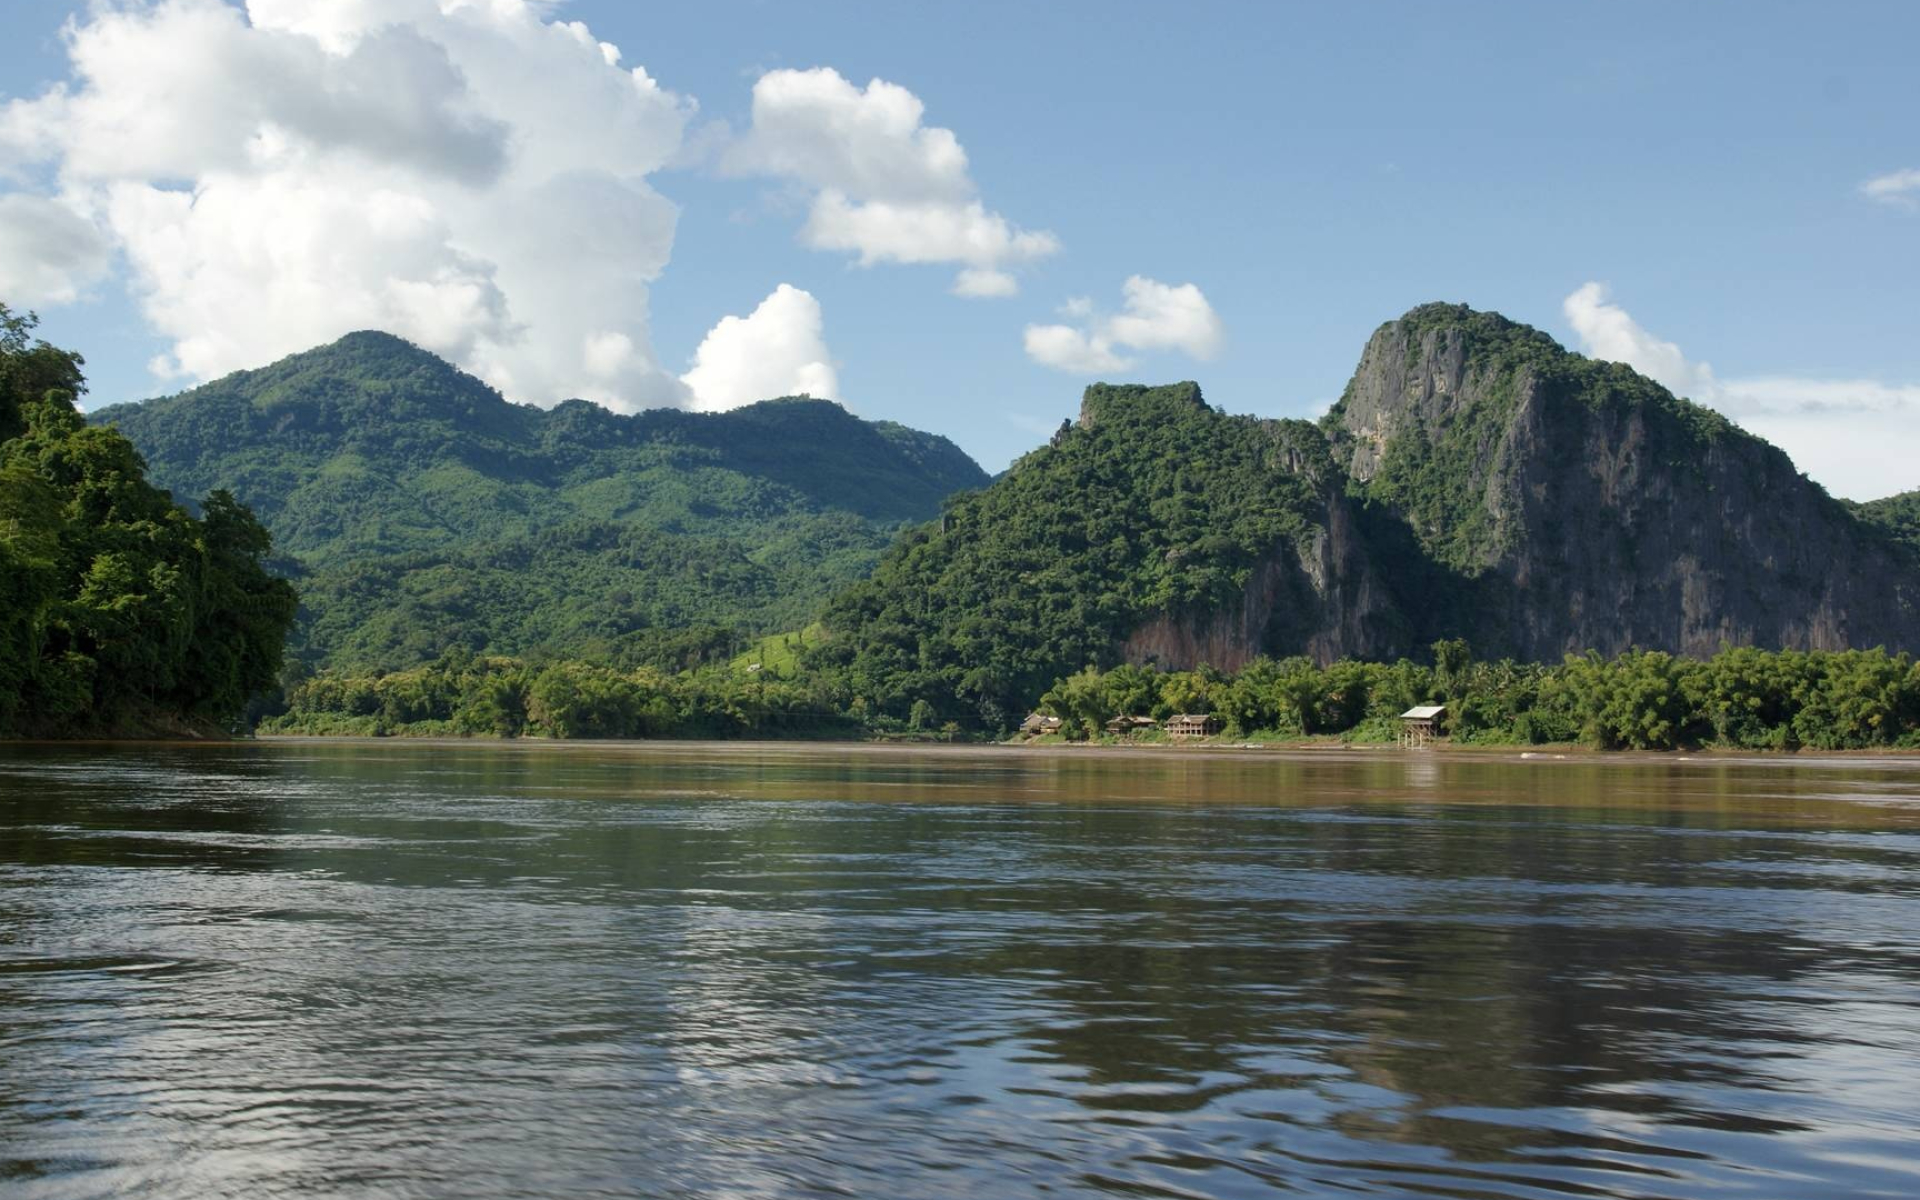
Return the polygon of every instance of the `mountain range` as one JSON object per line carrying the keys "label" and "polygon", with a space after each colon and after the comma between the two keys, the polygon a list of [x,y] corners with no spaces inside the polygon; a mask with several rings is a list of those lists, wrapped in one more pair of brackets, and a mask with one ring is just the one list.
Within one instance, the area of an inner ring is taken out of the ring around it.
{"label": "mountain range", "polygon": [[949,441],[892,423],[864,421],[831,401],[791,397],[712,414],[663,409],[625,416],[577,399],[546,409],[516,404],[426,351],[387,334],[363,331],[256,371],[240,372],[175,396],[98,410],[90,420],[117,425],[143,453],[152,481],[186,498],[228,488],[263,521],[304,599],[295,650],[312,663],[357,668],[402,668],[456,646],[510,653],[538,651],[608,658],[643,657],[683,644],[689,630],[759,632],[805,622],[834,591],[867,574],[899,528],[934,516],[944,495],[988,482],[984,472]]}
{"label": "mountain range", "polygon": [[1197,385],[1088,388],[1078,421],[1015,464],[993,487],[951,501],[940,525],[909,533],[868,580],[837,597],[824,615],[814,662],[843,675],[870,705],[895,713],[922,699],[943,712],[972,710],[993,726],[1068,672],[1123,661],[1233,670],[1259,655],[1381,659],[1420,654],[1437,639],[1466,638],[1480,656],[1552,661],[1593,649],[1609,655],[1635,646],[1703,656],[1720,647],[1920,649],[1920,546],[1915,545],[1914,495],[1859,506],[1833,500],[1771,445],[1625,367],[1573,355],[1539,330],[1457,305],[1423,305],[1374,333],[1344,394],[1319,423],[1225,415],[1206,404]]}
{"label": "mountain range", "polygon": [[544,409],[514,404],[430,354],[386,334],[366,333],[169,398],[99,411],[143,451],[155,482],[191,497],[226,487],[261,516],[305,598],[297,651],[311,663],[360,669],[406,667],[453,647],[627,661],[731,653],[741,636],[811,625],[799,668],[830,673],[876,710],[901,713],[918,699],[996,725],[1066,672],[1124,661],[1233,669],[1259,655],[1390,658],[1461,636],[1481,655],[1537,660],[1638,646],[1705,656],[1722,645],[1920,648],[1920,493],[1859,505],[1833,500],[1777,449],[1627,368],[1571,354],[1542,332],[1466,306],[1428,304],[1380,327],[1340,399],[1319,422],[1225,415],[1195,385],[1089,387],[1077,419],[993,481],[946,439],[858,417],[830,402],[790,397],[714,415],[665,410],[622,416],[579,400]]}

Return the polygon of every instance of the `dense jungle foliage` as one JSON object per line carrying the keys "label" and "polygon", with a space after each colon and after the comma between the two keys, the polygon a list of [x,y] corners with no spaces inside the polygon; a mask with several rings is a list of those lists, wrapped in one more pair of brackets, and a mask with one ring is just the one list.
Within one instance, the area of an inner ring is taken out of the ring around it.
{"label": "dense jungle foliage", "polygon": [[1054,677],[1085,663],[1113,664],[1124,637],[1151,615],[1205,611],[1238,596],[1258,563],[1278,546],[1311,539],[1326,526],[1323,480],[1333,472],[1323,435],[1309,423],[1225,416],[1207,406],[1194,383],[1155,388],[1097,385],[1087,390],[1081,421],[1020,460],[990,488],[950,500],[939,524],[908,532],[871,577],[835,599],[821,620],[829,634],[805,655],[805,670],[840,680],[874,710],[902,717],[921,704],[970,728],[997,728],[1014,721]]}
{"label": "dense jungle foliage", "polygon": [[1339,662],[1320,668],[1307,659],[1257,660],[1232,677],[1209,671],[1163,673],[1134,666],[1086,670],[1059,681],[1040,699],[1040,710],[1063,719],[1068,738],[1104,737],[1104,723],[1118,715],[1165,717],[1174,712],[1208,712],[1222,719],[1226,737],[1339,735],[1350,739],[1384,741],[1397,736],[1399,714],[1418,704],[1446,704],[1445,730],[1460,742],[1506,745],[1581,743],[1601,749],[1663,750],[1691,746],[1770,750],[1920,747],[1920,668],[1909,655],[1882,651],[1808,652],[1726,648],[1706,661],[1636,650],[1608,660],[1595,654],[1569,657],[1560,665],[1473,661],[1466,642],[1455,640],[1433,646],[1433,664]]}
{"label": "dense jungle foliage", "polygon": [[[1784,643],[1805,614],[1768,612],[1768,590],[1811,606],[1822,595],[1817,579],[1780,570],[1772,556],[1795,532],[1752,544],[1734,516],[1715,526],[1713,462],[1774,472],[1821,519],[1820,536],[1881,540],[1795,472],[1780,451],[1620,364],[1588,360],[1528,326],[1456,305],[1425,305],[1379,330],[1348,391],[1319,425],[1224,415],[1205,405],[1196,386],[1089,388],[1082,417],[986,489],[951,500],[940,524],[908,532],[872,574],[825,608],[822,635],[802,655],[804,670],[834,678],[877,711],[902,719],[919,704],[964,727],[1003,728],[1056,677],[1129,659],[1190,665],[1203,660],[1195,633],[1227,620],[1234,662],[1251,649],[1298,654],[1343,620],[1338,645],[1391,659],[1437,639],[1465,636],[1515,658],[1552,658],[1582,642],[1622,649],[1629,629],[1667,632],[1682,603],[1670,557],[1686,556],[1677,574],[1753,603],[1730,617]],[[1893,615],[1859,622],[1896,649],[1920,636],[1920,618],[1899,619],[1903,595],[1920,595],[1920,574],[1845,581]],[[1663,529],[1660,499],[1706,515],[1699,538],[1641,555]],[[1574,585],[1590,619],[1578,638],[1556,636],[1554,579]],[[1445,356],[1444,370],[1410,392],[1426,355]],[[1611,621],[1594,609],[1624,596],[1639,606]],[[1372,449],[1381,454],[1364,480],[1346,469]],[[1351,413],[1359,388],[1388,410]],[[1890,528],[1912,508],[1870,506]],[[1353,551],[1345,557],[1310,553],[1320,538]],[[1256,615],[1237,610],[1257,578]]]}
{"label": "dense jungle foliage", "polygon": [[455,649],[418,668],[382,674],[322,674],[290,685],[280,711],[260,723],[261,733],[384,736],[542,736],[558,738],[757,737],[858,737],[888,731],[888,722],[870,723],[829,680],[777,678],[719,668],[674,672],[647,666],[624,668],[573,660],[534,661]]}
{"label": "dense jungle foliage", "polygon": [[[951,443],[804,398],[769,402],[719,415],[660,411],[624,416],[575,400],[548,411],[515,405],[436,358],[387,335],[365,334],[165,400],[108,410],[88,429],[71,406],[28,399],[80,387],[77,357],[27,342],[25,323],[9,324],[9,407],[0,408],[9,464],[0,516],[13,607],[60,636],[0,625],[33,661],[9,713],[114,723],[139,706],[229,718],[273,674],[264,641],[291,594],[260,568],[267,537],[221,482],[259,498],[305,600],[283,686],[247,711],[273,732],[619,736],[1003,736],[1037,703],[1089,737],[1112,715],[1218,712],[1234,736],[1391,738],[1396,713],[1427,699],[1447,702],[1452,735],[1464,741],[1768,748],[1882,746],[1914,741],[1914,669],[1905,656],[1726,651],[1705,664],[1642,651],[1542,665],[1472,662],[1460,640],[1439,642],[1432,665],[1259,659],[1237,675],[1122,665],[1143,625],[1189,631],[1242,602],[1257,577],[1262,606],[1238,636],[1282,653],[1338,615],[1313,609],[1336,523],[1380,571],[1356,575],[1389,629],[1384,658],[1467,627],[1453,590],[1511,530],[1472,485],[1491,476],[1494,429],[1473,424],[1524,376],[1591,410],[1657,411],[1645,434],[1654,467],[1678,471],[1732,427],[1621,367],[1590,363],[1498,315],[1430,305],[1405,319],[1415,346],[1426,323],[1451,323],[1491,400],[1428,436],[1400,440],[1366,485],[1348,480],[1340,425],[1229,416],[1208,407],[1196,385],[1090,387],[1080,416],[991,485]],[[76,457],[101,464],[130,498],[106,520],[65,532],[77,547],[61,559],[34,523],[39,485]],[[139,479],[139,457],[114,427],[143,442],[182,488],[214,492],[196,519]],[[1894,538],[1920,525],[1908,496],[1854,508]],[[230,662],[178,631],[226,622],[253,650]],[[158,535],[116,543],[143,496]],[[43,559],[83,576],[56,605]],[[166,571],[197,545],[211,565]]]}
{"label": "dense jungle foliage", "polygon": [[89,427],[75,406],[85,387],[81,357],[31,337],[36,319],[0,307],[0,736],[58,736],[183,731],[238,722],[250,697],[274,685],[297,602],[292,587],[263,568],[270,535],[228,492],[213,491],[195,517],[146,480],[143,461],[128,440],[114,429]]}
{"label": "dense jungle foliage", "polygon": [[932,517],[948,493],[987,482],[977,465],[946,440],[886,422],[865,422],[830,401],[786,398],[714,415],[662,409],[625,416],[577,399],[546,410],[515,404],[431,354],[387,334],[360,333],[256,371],[238,373],[174,397],[101,410],[92,420],[117,426],[142,450],[157,482],[189,496],[226,488],[261,515],[301,589],[304,608],[292,648],[308,665],[395,669],[417,665],[454,646],[490,653],[545,651],[609,660],[644,654],[666,632],[697,626],[728,626],[743,636],[804,624],[837,591],[868,573],[902,524]]}
{"label": "dense jungle foliage", "polygon": [[[1705,662],[1654,652],[1576,656],[1554,665],[1475,661],[1465,641],[1435,644],[1430,662],[1315,664],[1303,658],[1257,660],[1231,676],[1211,670],[1169,671],[1123,664],[1106,670],[1091,667],[1057,680],[1037,698],[1037,710],[1062,718],[1067,740],[1109,740],[1104,727],[1114,717],[1212,713],[1222,720],[1224,740],[1331,738],[1365,743],[1393,741],[1401,713],[1418,704],[1445,704],[1445,730],[1457,742],[1492,745],[1582,744],[1603,749],[1665,750],[1686,747],[1771,750],[1920,747],[1920,668],[1909,655],[1880,651],[1772,652],[1730,647]],[[878,712],[831,675],[803,673],[791,679],[716,667],[678,673],[567,661],[534,662],[455,651],[427,666],[384,675],[321,675],[293,686],[284,712],[263,723],[264,732],[320,734],[545,736],[560,738],[921,736],[998,737],[1006,731],[944,719],[929,703],[917,701],[904,719]]]}
{"label": "dense jungle foliage", "polygon": [[1862,519],[1916,550],[1920,550],[1920,491],[1911,491],[1874,501],[1849,505],[1855,514]]}

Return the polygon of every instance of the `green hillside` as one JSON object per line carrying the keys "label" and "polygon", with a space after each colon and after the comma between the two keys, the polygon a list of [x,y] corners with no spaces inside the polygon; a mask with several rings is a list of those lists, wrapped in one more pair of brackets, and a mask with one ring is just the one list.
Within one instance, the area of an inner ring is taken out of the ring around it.
{"label": "green hillside", "polygon": [[886,422],[865,422],[830,401],[782,398],[715,415],[661,409],[625,416],[577,399],[548,410],[508,403],[483,383],[396,337],[368,332],[168,398],[100,410],[92,420],[117,425],[147,458],[154,481],[188,497],[225,487],[260,515],[296,577],[305,602],[294,648],[309,662],[363,668],[408,666],[455,646],[502,653],[539,651],[620,657],[660,644],[662,631],[719,626],[750,634],[801,623],[834,592],[868,573],[900,525],[933,516],[945,495],[987,482],[979,468],[947,440]]}
{"label": "green hillside", "polygon": [[1915,550],[1920,550],[1920,491],[1910,491],[1881,499],[1852,505],[1854,513],[1868,523],[1881,529]]}
{"label": "green hillside", "polygon": [[939,525],[913,530],[890,552],[871,580],[852,587],[825,610],[823,642],[806,655],[806,667],[837,677],[868,706],[901,716],[923,700],[941,717],[995,728],[1066,672],[1119,660],[1128,635],[1158,616],[1196,620],[1239,603],[1278,560],[1285,568],[1255,638],[1306,638],[1322,615],[1308,576],[1324,547],[1339,480],[1322,433],[1309,423],[1228,416],[1208,407],[1195,383],[1154,388],[1098,385],[1087,390],[1080,421],[1019,461],[989,488],[951,500]]}
{"label": "green hillside", "polygon": [[1574,355],[1541,332],[1461,305],[1425,305],[1379,328],[1343,396],[1319,425],[1224,415],[1207,407],[1195,386],[1089,388],[1081,419],[985,489],[950,501],[940,524],[910,532],[867,580],[833,600],[800,667],[834,681],[867,710],[1000,727],[1059,679],[1093,664],[1237,670],[1261,656],[1384,660],[1458,637],[1489,656],[1552,663],[1570,654],[1624,655],[1637,647],[1705,659],[1726,645],[1774,650],[1920,649],[1920,559],[1896,539],[1912,535],[1914,507],[1898,498],[1852,512],[1804,477],[1781,451],[1624,366]]}

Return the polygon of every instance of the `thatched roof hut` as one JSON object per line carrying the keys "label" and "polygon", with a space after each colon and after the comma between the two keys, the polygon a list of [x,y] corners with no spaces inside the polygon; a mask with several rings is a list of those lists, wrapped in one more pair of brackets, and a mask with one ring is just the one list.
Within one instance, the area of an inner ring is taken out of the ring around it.
{"label": "thatched roof hut", "polygon": [[1211,714],[1176,714],[1167,720],[1165,727],[1168,733],[1175,738],[1186,738],[1212,736],[1218,734],[1222,728],[1221,720]]}

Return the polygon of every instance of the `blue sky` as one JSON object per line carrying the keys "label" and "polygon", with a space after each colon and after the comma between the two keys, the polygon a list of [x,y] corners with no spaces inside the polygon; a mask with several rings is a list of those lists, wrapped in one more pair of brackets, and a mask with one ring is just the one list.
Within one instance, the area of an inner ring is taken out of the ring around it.
{"label": "blue sky", "polygon": [[[644,180],[678,210],[665,263],[639,295],[651,318],[632,328],[669,388],[722,317],[749,315],[783,283],[812,297],[838,396],[859,412],[945,433],[996,470],[1072,412],[1089,378],[1198,379],[1216,406],[1266,415],[1316,415],[1340,391],[1371,329],[1419,302],[1458,300],[1543,327],[1568,344],[1632,362],[1780,442],[1835,492],[1862,498],[1920,485],[1920,183],[1898,173],[1920,168],[1920,7],[1909,5],[1660,4],[972,5],[710,3],[659,7],[578,0],[541,15],[584,24],[670,93],[696,101],[676,151]],[[1057,240],[1057,251],[1006,265],[1019,293],[975,299],[949,293],[958,264],[874,263],[803,239],[817,182],[731,157],[727,147],[755,134],[754,86],[771,72],[831,67],[855,89],[882,78],[924,104],[923,127],[950,130],[965,152],[967,182],[987,212]],[[175,347],[193,303],[156,322],[119,250],[70,303],[39,303],[45,336],[86,352],[99,404],[179,389],[194,373],[157,380],[147,364]],[[1062,324],[1097,334],[1131,276],[1198,289],[1221,334],[1216,349],[1187,337],[1118,348],[1125,370],[1063,370],[1034,361],[1022,344],[1027,326]],[[10,2],[0,58],[0,94],[28,102],[71,73],[63,23],[84,5]],[[56,149],[0,178],[0,191],[54,195],[67,151]],[[1604,284],[1576,327],[1565,302],[1589,281]],[[272,341],[254,338],[198,361],[231,365]],[[1092,317],[1060,312],[1077,297],[1092,301]]]}

